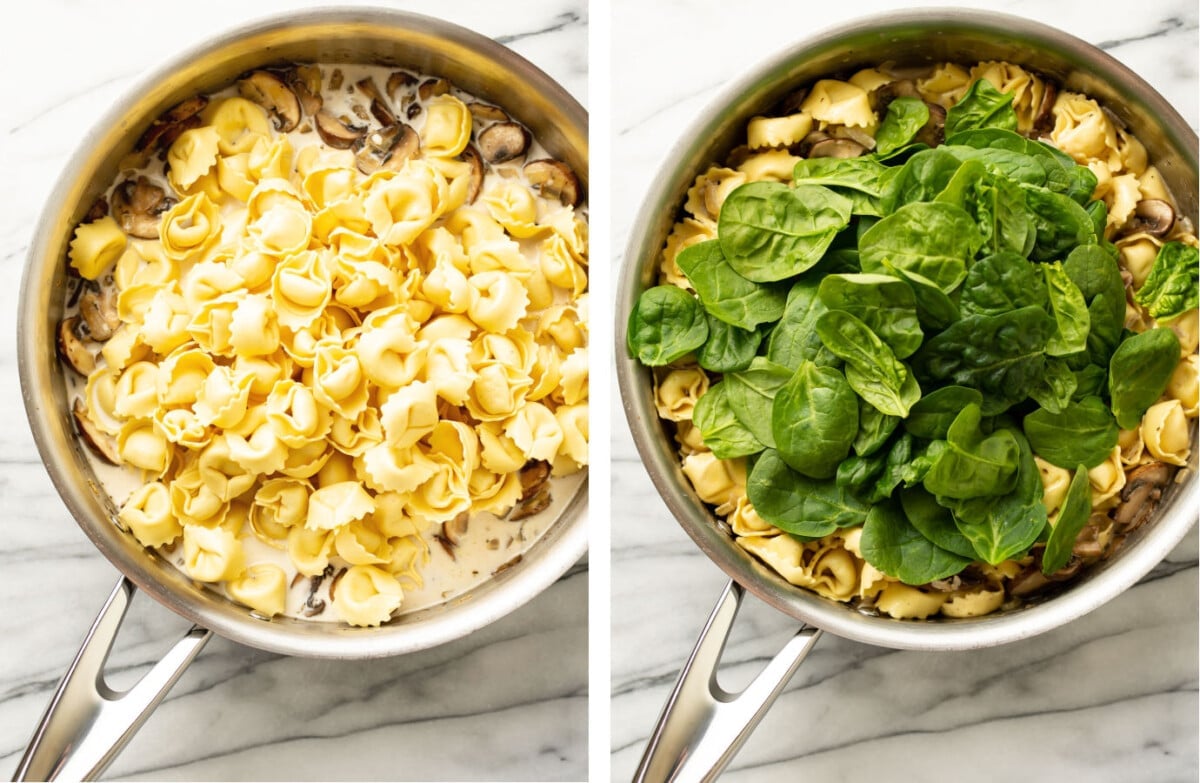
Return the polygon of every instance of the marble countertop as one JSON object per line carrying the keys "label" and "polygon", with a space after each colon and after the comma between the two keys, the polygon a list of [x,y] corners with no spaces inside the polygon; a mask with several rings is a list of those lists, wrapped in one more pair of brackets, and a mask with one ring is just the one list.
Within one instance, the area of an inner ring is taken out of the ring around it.
{"label": "marble countertop", "polygon": [[[923,781],[958,778],[977,780],[1197,781],[1197,536],[1195,528],[1168,558],[1136,586],[1095,612],[1033,640],[975,652],[915,653],[868,646],[825,635],[723,776],[727,781]],[[859,15],[905,8],[909,3],[862,0],[849,7],[836,3],[780,3],[760,0],[654,3],[614,0],[612,237],[618,259],[640,203],[669,147],[726,82],[787,45]],[[615,392],[612,403],[612,780],[629,780],[678,672],[727,579],[685,535],[659,498],[638,459]],[[1195,128],[1197,122],[1197,6],[1190,0],[1150,0],[1137,4],[1016,0],[926,3],[920,4],[966,6],[1019,14],[1062,28],[1109,51],[1162,92]],[[743,608],[724,658],[721,685],[736,691],[751,679],[795,631],[795,622],[752,598]]]}
{"label": "marble countertop", "polygon": [[[587,776],[587,566],[584,560],[529,604],[481,631],[433,650],[388,659],[346,662],[280,657],[215,637],[107,773],[109,778],[219,780],[383,779],[394,780],[579,780]],[[17,288],[34,224],[52,182],[91,124],[139,75],[182,47],[249,19],[283,11],[331,3],[219,0],[196,4],[49,0],[25,5],[3,26],[0,66],[8,81],[0,146],[4,184],[0,197],[0,305],[0,421],[0,573],[4,574],[6,610],[0,618],[0,776],[8,780],[41,714],[81,640],[119,576],[85,537],[61,503],[39,459],[24,415],[15,354]],[[417,0],[394,6],[445,18],[499,40],[540,66],[586,104],[588,6],[583,0],[518,3],[498,15],[492,2]],[[187,629],[187,623],[145,597],[136,599],[110,662],[110,681],[119,688],[130,684]]]}

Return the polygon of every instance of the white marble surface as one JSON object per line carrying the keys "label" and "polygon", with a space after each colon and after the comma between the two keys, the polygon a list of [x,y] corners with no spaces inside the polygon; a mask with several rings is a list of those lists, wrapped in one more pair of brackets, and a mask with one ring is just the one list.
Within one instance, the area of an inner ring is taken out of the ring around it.
{"label": "white marble surface", "polygon": [[[1195,529],[1164,563],[1133,589],[1088,616],[1028,642],[974,652],[932,654],[894,651],[824,637],[722,778],[729,781],[803,781],[1058,780],[1175,782],[1197,780],[1197,537]],[[765,0],[648,3],[613,0],[613,254],[619,257],[637,208],[668,147],[724,84],[770,54],[820,29],[860,16],[910,5],[882,0],[841,3],[781,3]],[[613,402],[612,705],[612,780],[629,780],[669,689],[727,579],[690,541],[659,499],[639,462],[615,395]],[[1136,5],[1088,0],[924,3],[975,7],[1020,14],[1069,30],[1125,62],[1171,100],[1193,127],[1197,124],[1197,8],[1194,0],[1147,0]],[[746,683],[793,633],[795,622],[753,600],[747,602],[726,652],[722,683],[735,691]]]}
{"label": "white marble surface", "polygon": [[[270,655],[215,637],[109,771],[109,778],[219,780],[377,779],[398,780],[580,780],[587,775],[587,565],[582,562],[533,602],[482,631],[434,650],[389,659],[358,662],[319,661]],[[0,36],[0,73],[5,73],[0,203],[0,311],[9,314],[0,324],[0,564],[6,609],[0,616],[0,777],[9,778],[53,690],[119,574],[92,546],[64,509],[39,461],[21,405],[14,341],[17,289],[31,230],[50,185],[86,130],[133,79],[182,47],[253,17],[317,4],[305,2],[212,0],[201,4],[48,0],[12,8]],[[499,14],[493,2],[424,0],[391,5],[448,19],[498,39],[540,66],[586,104],[588,7],[583,0],[514,3]],[[147,598],[136,600],[111,662],[115,684],[129,684],[187,628],[184,622]]]}

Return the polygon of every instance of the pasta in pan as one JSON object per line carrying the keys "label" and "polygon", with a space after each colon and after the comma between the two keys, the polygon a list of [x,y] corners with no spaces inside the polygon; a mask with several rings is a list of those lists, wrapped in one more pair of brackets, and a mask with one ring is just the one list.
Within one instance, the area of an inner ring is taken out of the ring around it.
{"label": "pasta in pan", "polygon": [[[656,413],[674,432],[683,475],[741,549],[799,588],[898,619],[961,618],[990,614],[1048,594],[1112,552],[1147,518],[1179,467],[1189,466],[1198,405],[1196,234],[1191,220],[1181,215],[1145,147],[1101,104],[1009,62],[893,70],[889,64],[810,84],[746,123],[744,143],[695,178],[658,259],[658,285],[644,292],[629,317],[628,349],[653,372]],[[1069,348],[1048,340],[1038,370],[1059,385],[1015,394],[974,374],[975,342],[936,354],[938,342],[970,315],[980,326],[1039,300],[1059,321],[1070,307],[1057,297],[1077,294],[1083,329]],[[1045,226],[1018,229],[994,208],[1040,210],[1066,199],[1084,238],[1049,245],[1050,225],[1069,221],[1058,212]],[[956,494],[983,469],[1009,459],[1014,466],[986,492]],[[1120,362],[1156,340],[1159,366]],[[994,281],[1017,268],[1031,270],[1022,293]],[[1107,293],[1097,299],[1099,278],[1084,279],[1075,264],[1086,255],[1091,275],[1105,269]],[[979,195],[1002,177],[1012,177],[1008,195]],[[937,221],[961,206],[963,222],[953,232]],[[857,404],[856,428],[843,427],[845,398]],[[978,246],[941,237],[969,233],[981,224]],[[882,232],[917,214],[899,235]],[[1014,299],[988,300],[993,285]],[[1049,184],[1049,160],[1064,178]],[[972,408],[971,443],[961,440]],[[958,268],[948,272],[944,259],[958,255]],[[1131,392],[1150,373],[1150,390]],[[891,320],[907,307],[909,322]],[[915,240],[926,229],[940,236]]]}
{"label": "pasta in pan", "polygon": [[[523,522],[550,504],[549,477],[579,473],[587,467],[587,229],[579,180],[565,163],[548,158],[526,131],[493,106],[482,120],[473,114],[476,99],[456,89],[423,91],[420,78],[376,66],[301,66],[252,73],[228,90],[187,101],[162,120],[179,126],[151,140],[109,189],[98,211],[77,227],[67,255],[76,288],[59,336],[64,359],[80,376],[76,418],[82,436],[100,457],[121,466],[131,489],[112,491],[119,523],[145,547],[157,549],[196,581],[208,583],[264,617],[282,614],[365,625],[384,624],[424,583],[432,559],[464,581],[498,569],[532,542],[548,522]],[[316,106],[261,100],[264,83],[286,95],[302,79]],[[493,123],[520,130],[521,149],[488,145]],[[477,565],[456,564],[470,518],[482,518],[471,549]],[[357,73],[352,89],[312,90],[345,78]],[[448,575],[425,601],[452,596]]]}

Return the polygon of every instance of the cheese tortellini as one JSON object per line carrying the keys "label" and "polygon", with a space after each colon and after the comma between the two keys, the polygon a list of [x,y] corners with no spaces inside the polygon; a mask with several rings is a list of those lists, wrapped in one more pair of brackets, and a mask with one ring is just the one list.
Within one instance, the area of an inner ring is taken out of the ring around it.
{"label": "cheese tortellini", "polygon": [[[334,116],[287,118],[236,87],[183,104],[147,135],[166,164],[149,160],[136,175],[141,201],[130,199],[132,180],[113,185],[123,211],[90,218],[76,228],[68,256],[73,271],[111,299],[110,337],[88,332],[102,347],[81,388],[77,417],[101,440],[102,452],[144,482],[118,504],[117,522],[146,547],[156,548],[197,581],[218,584],[229,597],[266,617],[298,613],[296,586],[313,587],[302,608],[316,615],[316,588],[329,596],[329,618],[376,627],[398,611],[408,590],[419,589],[437,528],[467,513],[507,514],[527,496],[519,474],[530,462],[557,476],[579,472],[588,465],[587,222],[577,193],[558,192],[522,171],[521,160],[482,158],[476,146],[492,117],[478,120],[458,90],[398,94],[377,75],[357,82],[381,128],[371,133]],[[530,159],[543,152],[526,136]],[[151,200],[152,211],[126,218]]]}

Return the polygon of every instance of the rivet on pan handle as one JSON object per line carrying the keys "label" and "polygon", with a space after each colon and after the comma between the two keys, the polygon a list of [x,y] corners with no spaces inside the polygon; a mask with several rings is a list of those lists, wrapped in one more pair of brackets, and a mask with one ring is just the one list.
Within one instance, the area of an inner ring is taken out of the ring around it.
{"label": "rivet on pan handle", "polygon": [[634,783],[689,783],[715,780],[748,738],[820,636],[820,629],[803,626],[742,693],[730,694],[717,685],[716,671],[744,593],[740,584],[730,581],[709,618],[662,712],[634,778]]}
{"label": "rivet on pan handle", "polygon": [[99,614],[50,703],[14,775],[14,780],[90,780],[101,774],[136,732],[210,638],[212,632],[194,625],[137,684],[123,693],[114,692],[105,682],[103,669],[122,621],[135,591],[134,584],[123,576]]}

